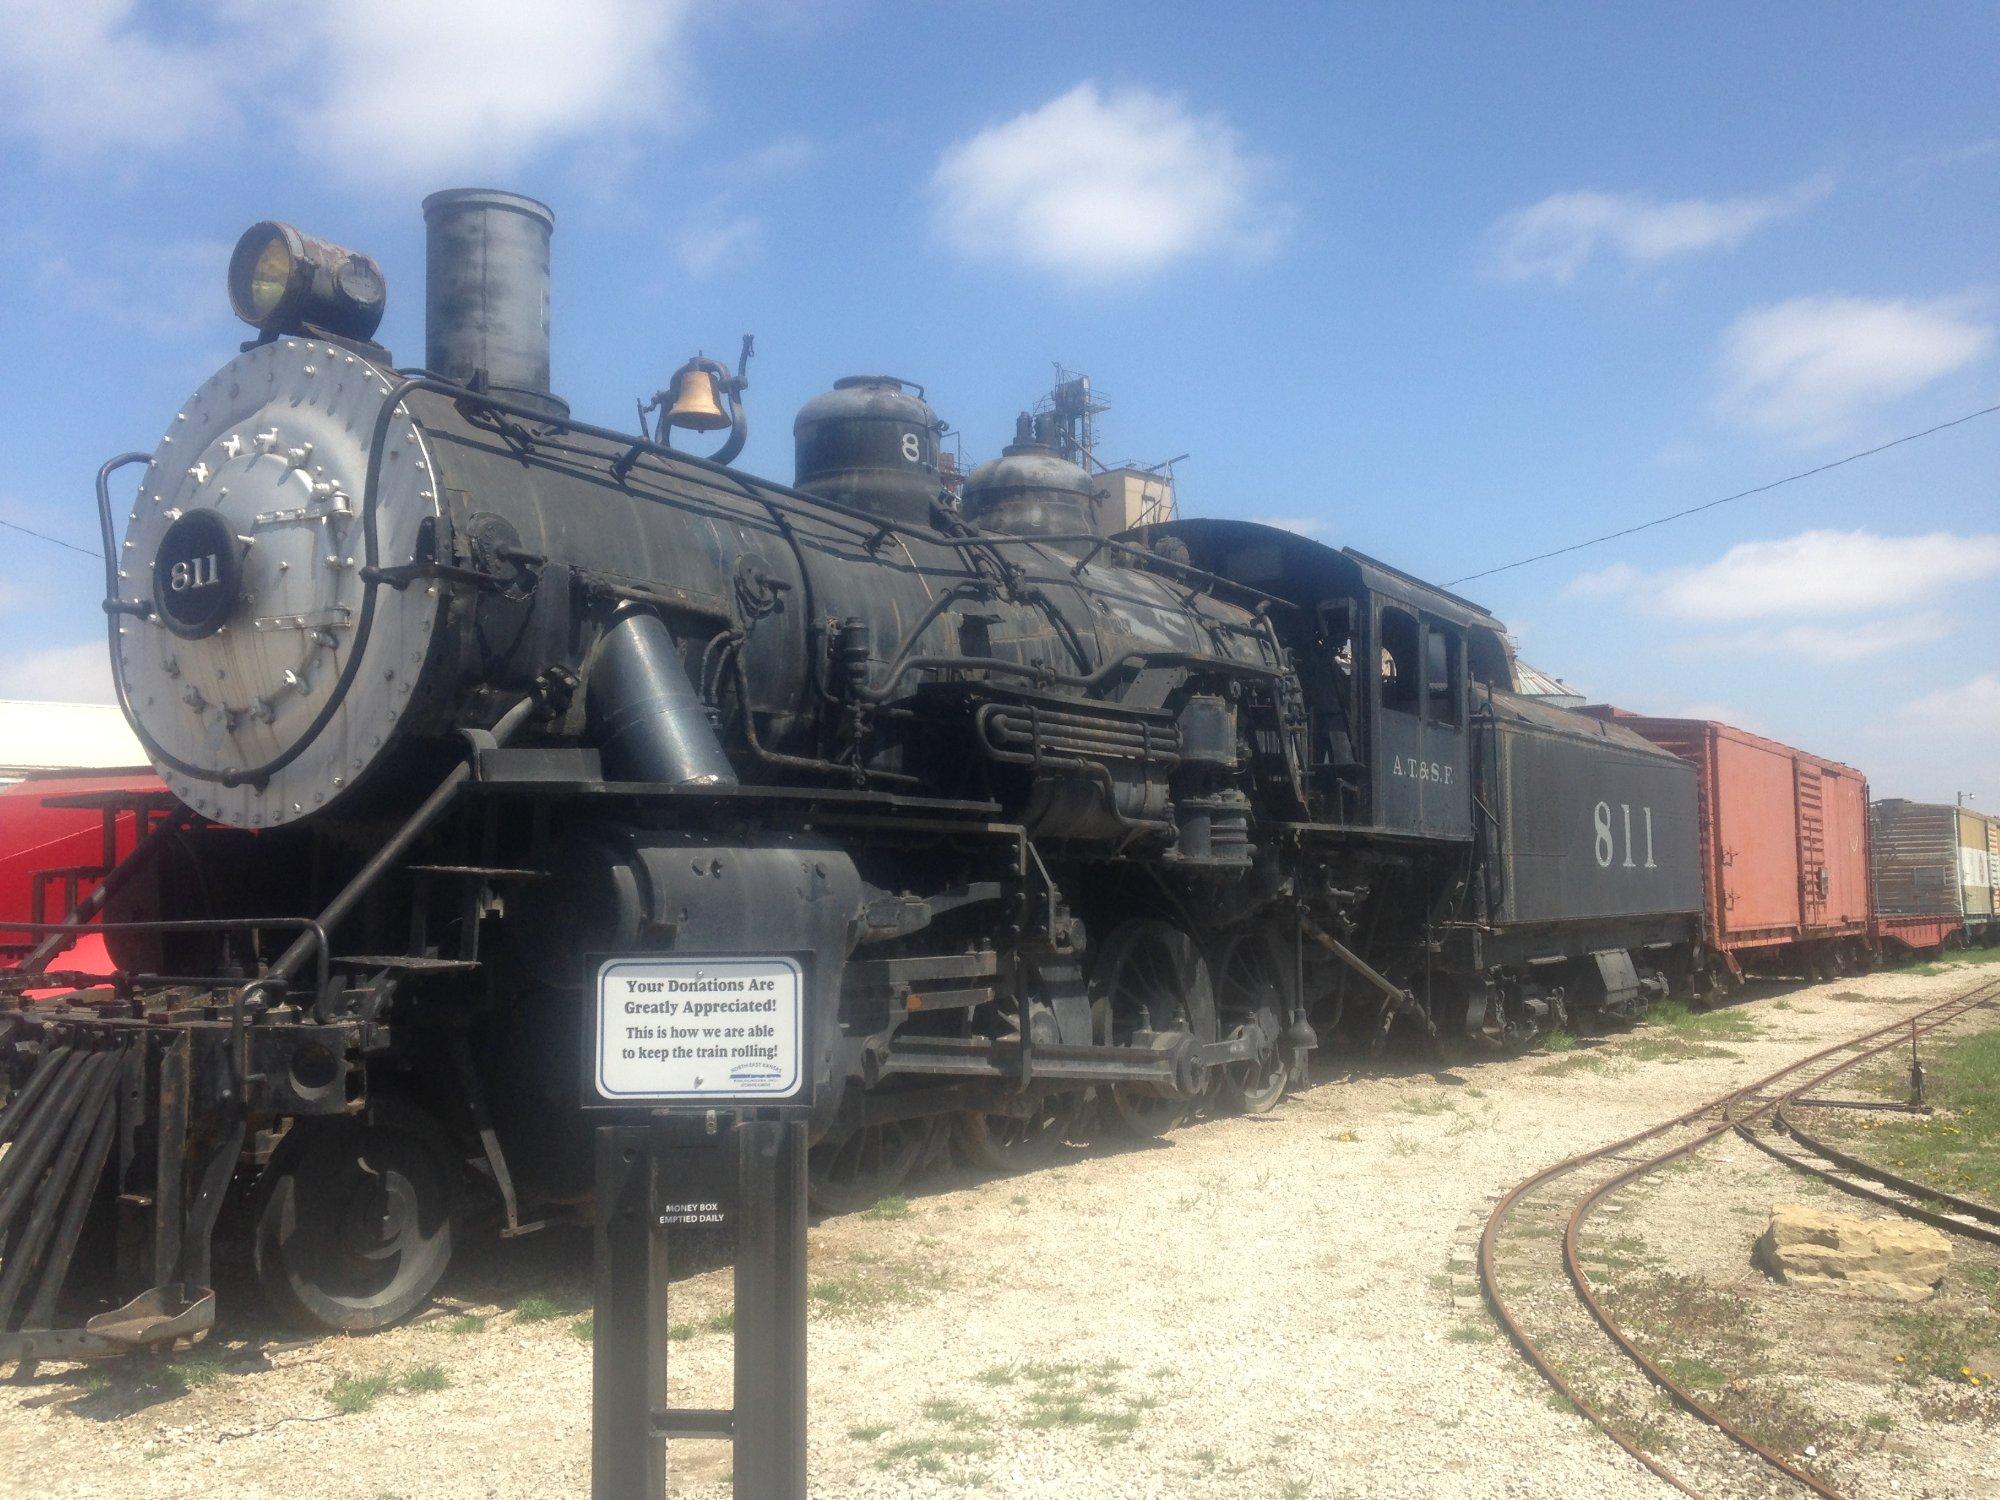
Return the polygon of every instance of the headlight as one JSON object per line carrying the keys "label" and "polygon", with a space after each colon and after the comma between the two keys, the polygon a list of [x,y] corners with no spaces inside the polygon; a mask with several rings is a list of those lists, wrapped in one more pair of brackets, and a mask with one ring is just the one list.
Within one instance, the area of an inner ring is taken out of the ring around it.
{"label": "headlight", "polygon": [[290,224],[267,220],[251,227],[238,241],[229,266],[228,287],[232,308],[244,321],[268,333],[313,331],[354,339],[368,339],[379,325],[386,305],[386,288],[379,266],[372,258],[305,234]]}

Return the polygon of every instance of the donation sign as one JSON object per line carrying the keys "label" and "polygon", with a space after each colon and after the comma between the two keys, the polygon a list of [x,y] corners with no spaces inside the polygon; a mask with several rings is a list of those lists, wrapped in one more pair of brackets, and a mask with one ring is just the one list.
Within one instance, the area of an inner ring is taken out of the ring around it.
{"label": "donation sign", "polygon": [[597,971],[594,1082],[600,1098],[612,1102],[697,1104],[750,1098],[787,1099],[799,1094],[803,1083],[805,986],[800,964],[783,957],[686,958],[651,956],[607,959]]}

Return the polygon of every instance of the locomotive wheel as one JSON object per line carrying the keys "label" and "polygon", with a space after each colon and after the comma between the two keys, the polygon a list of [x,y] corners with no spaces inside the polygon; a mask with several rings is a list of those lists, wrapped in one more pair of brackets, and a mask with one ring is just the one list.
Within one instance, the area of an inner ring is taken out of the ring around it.
{"label": "locomotive wheel", "polygon": [[1224,1034],[1233,1037],[1253,1021],[1266,1039],[1266,1050],[1258,1057],[1220,1068],[1220,1097],[1225,1108],[1249,1114],[1264,1114],[1276,1105],[1290,1080],[1279,1037],[1289,1008],[1290,982],[1285,965],[1288,956],[1270,933],[1256,929],[1225,941],[1216,968],[1216,1008]]}
{"label": "locomotive wheel", "polygon": [[447,1139],[429,1117],[407,1107],[381,1101],[364,1118],[300,1119],[286,1138],[257,1191],[253,1253],[257,1282],[275,1312],[287,1319],[355,1333],[385,1328],[409,1314],[428,1297],[451,1259],[457,1166]]}
{"label": "locomotive wheel", "polygon": [[[1128,1043],[1135,1033],[1192,1030],[1195,1015],[1213,1015],[1213,995],[1208,967],[1194,941],[1170,923],[1155,919],[1134,919],[1115,928],[1098,953],[1092,972],[1092,990],[1108,1018],[1113,1043]],[[1125,1133],[1145,1139],[1162,1134],[1183,1122],[1190,1112],[1192,1101],[1136,1085],[1114,1085],[1106,1091],[1108,1119]]]}
{"label": "locomotive wheel", "polygon": [[953,1149],[963,1164],[976,1170],[998,1174],[1030,1169],[1049,1160],[1069,1136],[1076,1114],[1075,1096],[1057,1095],[1034,1102],[1025,1116],[976,1110],[963,1111],[952,1121]]}
{"label": "locomotive wheel", "polygon": [[849,1213],[872,1207],[899,1186],[922,1157],[934,1134],[933,1119],[891,1120],[861,1127],[835,1141],[824,1141],[812,1148],[808,1160],[808,1194],[813,1207],[824,1213]]}

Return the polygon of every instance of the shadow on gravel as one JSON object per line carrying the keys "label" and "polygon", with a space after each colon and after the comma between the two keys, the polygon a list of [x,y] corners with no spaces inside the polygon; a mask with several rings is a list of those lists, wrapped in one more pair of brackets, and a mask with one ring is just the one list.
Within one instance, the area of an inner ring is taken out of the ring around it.
{"label": "shadow on gravel", "polygon": [[[248,1272],[247,1246],[217,1244],[219,1327],[194,1350],[27,1377],[28,1383],[49,1388],[26,1405],[56,1405],[89,1420],[116,1422],[270,1365],[268,1355],[312,1345],[331,1335],[296,1329],[269,1318]],[[454,1259],[434,1301],[410,1322],[445,1322],[448,1331],[469,1333],[494,1316],[508,1314],[522,1321],[579,1319],[591,1311],[592,1238],[588,1225],[560,1223],[512,1240],[501,1239],[493,1212],[475,1204],[463,1220]],[[1315,1056],[1308,1070],[1306,1094],[1358,1080],[1422,1079],[1446,1089],[1473,1088],[1484,1065],[1517,1059],[1538,1049],[1482,1049],[1471,1043],[1440,1045],[1398,1030],[1376,1048],[1339,1039]],[[949,1128],[940,1127],[924,1160],[891,1202],[921,1201],[986,1183],[1019,1179],[1025,1200],[1036,1178],[1086,1161],[1175,1150],[1186,1135],[1212,1122],[1200,1118],[1161,1137],[1136,1140],[1105,1126],[1090,1139],[1067,1145],[1017,1172],[995,1174],[965,1167],[952,1154]],[[726,1226],[679,1230],[670,1241],[670,1278],[679,1280],[729,1266],[734,1255],[733,1231]],[[1757,977],[1708,1009],[1727,1011],[1811,987],[1821,981]],[[1587,1051],[1615,1042],[1635,1028],[1619,1027],[1565,1039],[1568,1050]],[[1279,1125],[1292,1101],[1286,1100],[1271,1115],[1230,1117],[1240,1125]]]}

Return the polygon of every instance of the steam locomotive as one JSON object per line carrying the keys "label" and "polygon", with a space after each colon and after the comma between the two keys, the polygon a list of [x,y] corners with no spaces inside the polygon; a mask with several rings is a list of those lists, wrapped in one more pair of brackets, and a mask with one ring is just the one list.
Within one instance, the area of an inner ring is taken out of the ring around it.
{"label": "steam locomotive", "polygon": [[[231,260],[231,300],[259,335],[183,404],[154,452],[115,458],[99,476],[110,644],[120,702],[172,795],[102,804],[145,836],[43,939],[1,999],[0,1360],[110,1355],[209,1327],[217,1222],[241,1221],[260,1286],[282,1311],[337,1329],[382,1327],[427,1297],[469,1212],[522,1232],[588,1201],[590,1120],[578,1106],[592,954],[804,954],[814,1099],[811,1193],[829,1209],[875,1201],[949,1131],[973,1161],[1010,1161],[1096,1115],[1125,1132],[1158,1133],[1201,1110],[1272,1108],[1323,1041],[1407,1029],[1517,1043],[1582,1011],[1619,1018],[1705,977],[1693,769],[1623,729],[1519,697],[1503,627],[1479,607],[1360,554],[1245,521],[1180,520],[1110,535],[1096,481],[1031,420],[953,496],[939,480],[940,421],[917,386],[882,376],[843,380],[798,412],[792,486],[730,468],[744,436],[744,368],[692,360],[656,402],[657,430],[623,434],[574,419],[549,382],[549,209],[513,194],[465,189],[427,198],[426,367],[406,371],[373,338],[387,293],[375,261],[275,222],[254,227]],[[101,924],[121,971],[109,981],[50,968],[81,922]],[[110,513],[113,475],[144,465],[122,532]],[[673,432],[729,429],[715,459],[674,447]]]}

